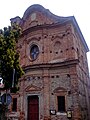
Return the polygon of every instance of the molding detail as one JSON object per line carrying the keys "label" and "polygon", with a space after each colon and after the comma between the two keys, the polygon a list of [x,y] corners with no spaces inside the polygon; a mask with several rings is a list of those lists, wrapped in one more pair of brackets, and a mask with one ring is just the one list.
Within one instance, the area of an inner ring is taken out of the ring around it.
{"label": "molding detail", "polygon": [[29,85],[29,86],[25,88],[26,93],[27,92],[32,91],[41,91],[41,88],[38,87],[33,85]]}
{"label": "molding detail", "polygon": [[63,92],[67,92],[65,88],[61,87],[56,88],[53,92],[56,93]]}

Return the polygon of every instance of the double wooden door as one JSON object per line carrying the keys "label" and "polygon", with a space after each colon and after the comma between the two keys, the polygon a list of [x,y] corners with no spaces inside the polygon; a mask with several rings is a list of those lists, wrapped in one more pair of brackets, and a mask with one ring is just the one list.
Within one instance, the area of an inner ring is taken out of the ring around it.
{"label": "double wooden door", "polygon": [[37,95],[33,96],[29,96],[28,99],[28,120],[39,120],[39,99]]}

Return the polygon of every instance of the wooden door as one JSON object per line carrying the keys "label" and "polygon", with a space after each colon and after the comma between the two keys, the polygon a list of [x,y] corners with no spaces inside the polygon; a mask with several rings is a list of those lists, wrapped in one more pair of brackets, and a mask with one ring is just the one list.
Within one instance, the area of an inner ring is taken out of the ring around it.
{"label": "wooden door", "polygon": [[38,96],[34,95],[36,96],[29,96],[28,99],[28,120],[39,120],[39,100]]}

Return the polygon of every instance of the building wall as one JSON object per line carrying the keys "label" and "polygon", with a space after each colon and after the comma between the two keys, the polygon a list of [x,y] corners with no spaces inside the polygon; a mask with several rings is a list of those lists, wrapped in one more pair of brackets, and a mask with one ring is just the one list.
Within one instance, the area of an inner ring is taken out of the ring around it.
{"label": "building wall", "polygon": [[89,99],[88,100],[89,96],[89,85],[90,87],[89,79],[90,81],[89,76],[89,72],[86,71],[90,71],[88,69],[88,65],[87,60],[86,51],[81,41],[80,40],[80,39],[76,31],[75,32],[75,38],[76,44],[75,45],[78,52],[78,57],[79,61],[80,61],[78,66],[77,67],[77,72],[78,80],[78,84],[79,92],[78,90],[79,94],[79,97],[81,109],[81,111],[83,119],[89,119],[86,117],[90,115],[89,114],[88,112],[90,108]]}
{"label": "building wall", "polygon": [[[70,21],[66,22],[62,22],[62,24],[58,22],[56,22],[56,18],[54,19],[50,13],[48,18],[47,13],[43,14],[39,11],[35,11],[28,16],[25,13],[24,15],[21,26],[23,31],[22,36],[21,36],[17,45],[17,51],[19,51],[20,55],[20,63],[23,68],[25,72],[24,76],[21,78],[19,83],[20,89],[17,94],[18,95],[12,95],[17,97],[17,112],[12,113],[12,106],[10,106],[11,113],[10,113],[12,117],[16,115],[17,119],[20,118],[27,120],[28,112],[28,96],[37,95],[39,98],[39,120],[68,120],[67,115],[67,111],[70,109],[72,112],[72,119],[75,120],[89,120],[88,114],[89,108],[89,99],[88,101],[89,95],[88,90],[89,84],[89,80],[88,67],[86,55],[86,49],[81,41],[81,40],[78,33],[73,25]],[[65,113],[59,112],[58,113],[58,109],[57,96],[65,96]],[[30,55],[30,51],[32,47],[33,44],[38,46],[39,50],[39,54],[36,60],[32,60]],[[55,110],[56,114],[51,116],[50,111],[51,110]]]}

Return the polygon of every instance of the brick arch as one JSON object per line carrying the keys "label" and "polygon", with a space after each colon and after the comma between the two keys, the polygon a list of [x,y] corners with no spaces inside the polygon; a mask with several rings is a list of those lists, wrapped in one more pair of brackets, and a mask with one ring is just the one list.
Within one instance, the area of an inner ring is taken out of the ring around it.
{"label": "brick arch", "polygon": [[62,45],[59,39],[56,39],[53,45],[53,50],[54,56],[55,58],[61,56],[60,50],[61,52],[62,50]]}
{"label": "brick arch", "polygon": [[54,36],[53,40],[52,38],[53,42],[53,44],[54,50],[56,47],[56,49],[60,47],[61,49],[62,45],[62,40],[60,36]]}
{"label": "brick arch", "polygon": [[53,38],[50,40],[55,41],[57,41],[55,40],[61,41],[62,38],[63,40],[62,34],[61,36],[55,35],[51,37]]}
{"label": "brick arch", "polygon": [[59,51],[61,44],[61,42],[60,41],[56,41],[54,45],[55,51]]}
{"label": "brick arch", "polygon": [[40,41],[39,40],[39,38],[33,37],[28,39],[27,40],[27,44],[28,44],[33,41],[34,42]]}
{"label": "brick arch", "polygon": [[59,36],[57,35],[53,37],[52,47],[53,55],[53,59],[59,59],[63,58],[64,54],[63,53],[64,49],[63,45],[64,47],[63,39]]}

